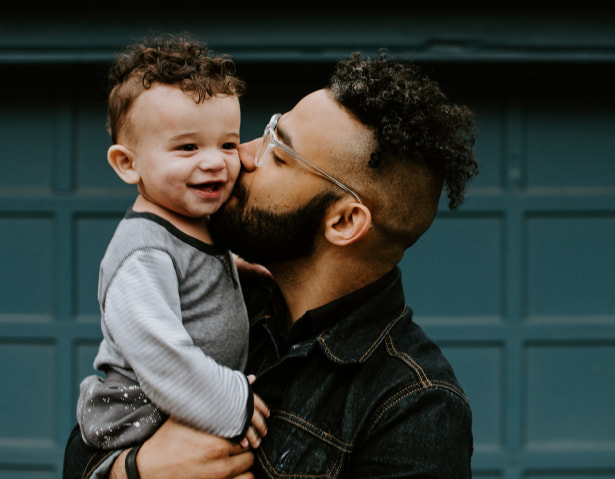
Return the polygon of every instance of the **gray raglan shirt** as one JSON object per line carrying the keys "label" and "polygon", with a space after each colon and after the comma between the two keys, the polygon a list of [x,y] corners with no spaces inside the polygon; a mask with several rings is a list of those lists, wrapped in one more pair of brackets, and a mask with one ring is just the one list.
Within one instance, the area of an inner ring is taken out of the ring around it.
{"label": "gray raglan shirt", "polygon": [[94,362],[96,368],[104,371],[110,368],[138,382],[145,393],[162,411],[194,427],[225,437],[235,437],[243,432],[250,419],[247,405],[251,405],[250,389],[243,371],[247,358],[249,324],[234,261],[228,251],[202,242],[185,234],[155,215],[130,211],[118,226],[101,263],[98,295],[101,308],[103,339]]}

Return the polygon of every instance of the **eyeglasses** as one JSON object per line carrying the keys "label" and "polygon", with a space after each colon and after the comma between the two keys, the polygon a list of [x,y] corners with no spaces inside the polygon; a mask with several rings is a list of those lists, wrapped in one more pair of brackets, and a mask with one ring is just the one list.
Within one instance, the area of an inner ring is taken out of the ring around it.
{"label": "eyeglasses", "polygon": [[263,135],[263,139],[255,158],[255,166],[261,167],[265,159],[274,147],[279,148],[292,157],[302,162],[312,170],[354,197],[360,203],[362,203],[359,197],[353,190],[334,178],[330,175],[321,169],[300,156],[300,155],[280,141],[275,131],[281,114],[277,113],[272,116],[269,123],[266,127]]}

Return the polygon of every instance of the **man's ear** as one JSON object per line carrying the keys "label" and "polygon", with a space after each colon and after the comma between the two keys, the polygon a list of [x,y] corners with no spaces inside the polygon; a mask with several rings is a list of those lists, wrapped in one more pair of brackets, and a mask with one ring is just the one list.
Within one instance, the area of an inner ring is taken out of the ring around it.
{"label": "man's ear", "polygon": [[355,201],[349,202],[341,201],[332,206],[328,212],[325,224],[325,236],[330,243],[341,246],[345,246],[357,241],[364,237],[372,226],[371,211],[364,205]]}
{"label": "man's ear", "polygon": [[123,145],[115,144],[110,146],[107,153],[108,162],[119,177],[125,182],[129,184],[135,184],[140,180],[140,176],[134,165],[133,156],[131,151]]}

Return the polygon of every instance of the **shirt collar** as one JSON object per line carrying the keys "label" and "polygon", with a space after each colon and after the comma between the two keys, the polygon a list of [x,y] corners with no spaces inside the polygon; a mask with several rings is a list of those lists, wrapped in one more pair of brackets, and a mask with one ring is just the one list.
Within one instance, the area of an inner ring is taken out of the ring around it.
{"label": "shirt collar", "polygon": [[393,270],[374,282],[337,300],[310,311],[294,323],[284,344],[289,346],[305,340],[315,339],[330,358],[337,362],[355,362],[366,358],[370,351],[383,336],[383,332],[397,321],[404,312],[410,312],[406,306],[401,283],[401,271],[396,266]]}

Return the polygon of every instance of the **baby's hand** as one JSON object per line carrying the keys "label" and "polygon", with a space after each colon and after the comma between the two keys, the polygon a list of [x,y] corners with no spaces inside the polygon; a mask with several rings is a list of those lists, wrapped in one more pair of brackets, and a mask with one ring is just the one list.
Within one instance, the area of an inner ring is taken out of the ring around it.
{"label": "baby's hand", "polygon": [[[241,446],[246,447],[250,446],[253,448],[259,448],[262,438],[267,434],[266,418],[268,418],[270,413],[269,409],[262,399],[258,395],[254,394],[254,410],[252,420],[245,437],[241,442]],[[253,384],[256,378],[255,376],[251,375],[248,378],[250,384]]]}
{"label": "baby's hand", "polygon": [[257,277],[269,279],[273,279],[273,276],[269,270],[263,266],[258,264],[252,263],[247,262],[242,258],[235,254],[233,256],[240,278],[246,277],[248,278],[253,277]]}

